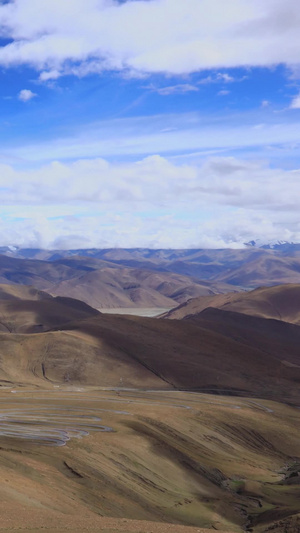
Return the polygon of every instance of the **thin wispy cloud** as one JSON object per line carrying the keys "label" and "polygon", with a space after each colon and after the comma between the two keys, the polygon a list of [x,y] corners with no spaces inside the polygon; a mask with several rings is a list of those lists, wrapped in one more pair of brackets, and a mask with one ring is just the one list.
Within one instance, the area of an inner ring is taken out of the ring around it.
{"label": "thin wispy cloud", "polygon": [[152,91],[156,92],[161,95],[166,96],[174,94],[183,94],[191,92],[197,92],[200,90],[197,86],[189,84],[180,84],[176,85],[163,87],[159,87],[157,88],[153,85],[149,87]]}
{"label": "thin wispy cloud", "polygon": [[263,100],[261,103],[261,107],[264,108],[265,108],[269,107],[270,103],[268,100]]}
{"label": "thin wispy cloud", "polygon": [[230,83],[242,81],[247,78],[244,76],[241,78],[236,78],[232,76],[227,73],[222,73],[218,72],[218,73],[210,75],[200,79],[198,82],[199,85],[205,85],[215,83]]}
{"label": "thin wispy cloud", "polygon": [[6,150],[6,157],[10,156],[14,160],[19,157],[24,165],[41,164],[47,161],[56,160],[69,160],[81,158],[117,157],[121,160],[128,157],[139,157],[143,155],[172,155],[188,153],[200,150],[213,150],[229,152],[236,149],[252,150],[260,148],[268,150],[274,147],[291,145],[298,151],[300,119],[288,110],[284,113],[274,114],[267,109],[265,115],[261,114],[260,109],[256,114],[247,112],[214,114],[195,113],[179,114],[167,114],[100,121],[96,123],[86,124],[83,132],[80,126],[74,130],[72,135],[51,139],[30,141],[26,140]]}

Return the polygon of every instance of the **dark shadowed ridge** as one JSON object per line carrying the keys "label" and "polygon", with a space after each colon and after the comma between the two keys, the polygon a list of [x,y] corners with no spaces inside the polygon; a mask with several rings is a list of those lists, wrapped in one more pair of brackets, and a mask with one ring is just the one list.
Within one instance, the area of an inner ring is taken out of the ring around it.
{"label": "dark shadowed ridge", "polygon": [[[120,386],[137,388],[172,388],[281,399],[290,402],[299,401],[300,361],[300,327],[282,322],[216,309],[208,309],[194,317],[183,320],[164,320],[112,315],[101,315],[84,304],[68,299],[55,298],[48,300],[28,301],[8,302],[3,308],[3,316],[13,316],[11,334],[8,327],[1,335],[0,352],[2,362],[0,379],[14,383],[22,382],[40,385],[44,383],[86,385],[116,387]],[[43,325],[43,332],[36,334],[31,334]]]}

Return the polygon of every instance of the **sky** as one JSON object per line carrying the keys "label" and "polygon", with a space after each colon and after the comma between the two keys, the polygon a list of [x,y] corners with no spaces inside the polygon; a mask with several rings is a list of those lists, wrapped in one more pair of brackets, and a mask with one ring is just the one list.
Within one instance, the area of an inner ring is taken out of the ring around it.
{"label": "sky", "polygon": [[155,248],[240,248],[253,239],[261,244],[280,241],[300,242],[300,10],[298,0],[63,0],[0,0],[0,245],[55,249],[72,248],[148,247]]}

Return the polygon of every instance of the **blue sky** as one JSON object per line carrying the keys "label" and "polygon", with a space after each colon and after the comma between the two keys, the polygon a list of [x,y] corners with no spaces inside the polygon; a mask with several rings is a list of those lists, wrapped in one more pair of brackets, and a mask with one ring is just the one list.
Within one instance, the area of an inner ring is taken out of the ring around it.
{"label": "blue sky", "polygon": [[44,0],[42,9],[40,0],[16,0],[0,3],[0,201],[0,245],[55,247],[109,247],[113,246],[190,247],[239,247],[253,239],[263,242],[282,240],[300,241],[300,222],[298,218],[298,202],[300,195],[300,13],[296,0],[252,0],[232,0],[227,6],[220,0],[129,0],[122,2],[111,0]]}

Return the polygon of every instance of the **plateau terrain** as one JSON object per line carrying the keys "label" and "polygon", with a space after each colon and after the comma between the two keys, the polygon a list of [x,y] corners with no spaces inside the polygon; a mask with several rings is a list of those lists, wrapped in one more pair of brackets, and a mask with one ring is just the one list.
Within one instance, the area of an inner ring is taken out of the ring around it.
{"label": "plateau terrain", "polygon": [[[300,286],[296,284],[262,287],[251,291],[237,290],[217,294],[204,283],[194,285],[208,291],[178,305],[160,317],[155,318],[121,314],[104,314],[78,298],[54,295],[64,280],[80,296],[80,280],[93,275],[108,287],[114,271],[121,284],[130,279],[163,296],[191,278],[171,273],[126,266],[99,264],[102,259],[75,257],[54,261],[3,257],[5,283],[0,284],[0,459],[1,531],[48,531],[53,533],[91,531],[155,533],[244,532],[297,533],[300,525],[300,456],[299,451],[300,395]],[[8,273],[15,263],[20,265],[18,283],[8,284]],[[33,279],[39,280],[37,288],[19,281]],[[51,294],[41,287],[51,278]]]}

